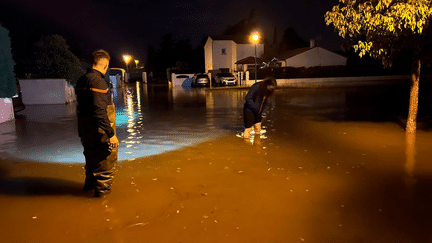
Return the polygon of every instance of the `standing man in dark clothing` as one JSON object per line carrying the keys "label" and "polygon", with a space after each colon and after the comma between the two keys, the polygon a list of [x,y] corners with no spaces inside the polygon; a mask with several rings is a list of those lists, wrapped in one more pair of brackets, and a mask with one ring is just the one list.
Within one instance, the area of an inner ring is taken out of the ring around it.
{"label": "standing man in dark clothing", "polygon": [[259,135],[261,131],[262,114],[266,107],[269,96],[271,96],[275,89],[277,85],[276,80],[272,77],[266,77],[263,81],[255,83],[250,89],[247,94],[245,98],[244,111],[244,120],[245,130],[243,136],[245,138],[249,138],[253,127],[256,135]]}
{"label": "standing man in dark clothing", "polygon": [[77,108],[78,118],[78,130],[84,150],[84,155],[86,160],[85,171],[86,178],[85,179],[84,191],[94,190],[94,197],[102,197],[110,193],[113,180],[114,171],[114,167],[117,162],[119,142],[116,135],[115,114],[115,108],[109,90],[109,86],[103,77],[107,71],[110,59],[110,55],[105,50],[98,50],[92,54],[93,58],[92,68],[88,70],[86,74],[79,79],[76,85],[76,91],[78,104]]}

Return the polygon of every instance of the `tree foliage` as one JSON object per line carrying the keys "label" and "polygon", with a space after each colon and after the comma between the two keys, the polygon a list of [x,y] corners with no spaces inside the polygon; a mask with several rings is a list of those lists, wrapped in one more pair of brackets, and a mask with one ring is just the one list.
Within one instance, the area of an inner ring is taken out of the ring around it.
{"label": "tree foliage", "polygon": [[373,57],[381,59],[384,66],[391,65],[393,60],[402,49],[407,49],[412,50],[413,54],[411,77],[410,103],[406,128],[407,133],[414,133],[416,129],[416,122],[418,107],[418,97],[421,63],[426,60],[430,52],[431,47],[430,42],[430,34],[431,30],[429,23],[432,16],[432,0],[339,0],[339,5],[334,6],[332,11],[328,11],[325,15],[325,21],[327,25],[333,24],[339,35],[346,39],[348,46],[352,46],[356,52],[358,52],[360,57],[368,53]]}
{"label": "tree foliage", "polygon": [[288,27],[285,31],[282,37],[282,39],[280,43],[280,51],[282,52],[295,49],[309,46],[309,42],[308,42],[304,40],[300,37],[298,35],[294,29],[290,27]]}
{"label": "tree foliage", "polygon": [[421,37],[428,25],[432,15],[431,0],[340,0],[339,5],[334,6],[332,11],[328,11],[325,15],[325,21],[327,25],[333,24],[339,35],[346,39],[348,46],[352,46],[359,55],[362,56],[368,53],[373,57],[382,59],[384,66],[391,65],[393,60],[402,48],[412,49],[419,53],[425,48],[422,44]]}
{"label": "tree foliage", "polygon": [[224,31],[223,31],[222,35],[240,35],[249,37],[250,34],[254,31],[257,26],[258,25],[254,22],[255,14],[256,9],[252,9],[247,18],[241,20],[236,24],[227,26],[226,30]]}
{"label": "tree foliage", "polygon": [[59,35],[43,36],[39,41],[34,44],[34,56],[36,65],[35,69],[38,73],[35,75],[31,75],[41,78],[63,78],[74,84],[79,77],[85,73],[78,58],[70,51],[65,39]]}
{"label": "tree foliage", "polygon": [[[162,36],[159,49],[157,51],[150,47],[149,52],[149,69],[156,72],[160,72],[164,71],[168,68],[173,68],[177,70],[187,71],[192,72],[202,72],[203,68],[201,68],[201,64],[204,60],[201,49],[203,49],[203,44],[201,44],[195,49],[192,48],[189,39],[176,41],[172,33],[167,33]],[[182,64],[180,70],[178,63]]]}
{"label": "tree foliage", "polygon": [[13,61],[11,51],[11,43],[8,30],[0,25],[0,98],[10,98],[16,94],[17,90],[14,69],[15,62]]}

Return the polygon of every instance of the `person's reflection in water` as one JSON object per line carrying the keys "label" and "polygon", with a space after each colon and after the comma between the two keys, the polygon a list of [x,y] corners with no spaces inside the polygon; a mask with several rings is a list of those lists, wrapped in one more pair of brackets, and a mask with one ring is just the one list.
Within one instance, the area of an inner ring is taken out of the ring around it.
{"label": "person's reflection in water", "polygon": [[244,111],[244,124],[245,128],[243,136],[247,140],[250,136],[251,132],[253,128],[256,135],[260,136],[261,132],[262,115],[267,105],[268,99],[273,93],[276,88],[277,84],[276,80],[272,77],[267,77],[262,81],[254,84],[250,89],[247,94],[245,98]]}
{"label": "person's reflection in water", "polygon": [[245,138],[244,140],[246,144],[251,145],[260,146],[262,145],[261,140],[261,135],[259,134],[251,134],[253,135],[248,138]]}

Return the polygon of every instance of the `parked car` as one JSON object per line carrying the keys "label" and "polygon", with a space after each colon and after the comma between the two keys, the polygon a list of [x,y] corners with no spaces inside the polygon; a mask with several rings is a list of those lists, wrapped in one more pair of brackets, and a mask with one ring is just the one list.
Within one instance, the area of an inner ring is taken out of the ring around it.
{"label": "parked car", "polygon": [[237,85],[237,78],[231,73],[219,73],[217,74],[216,74],[214,79],[215,83],[215,85],[220,85],[218,86],[227,85]]}
{"label": "parked car", "polygon": [[12,101],[13,105],[14,113],[16,113],[25,109],[25,106],[22,99],[22,95],[20,86],[19,81],[17,78],[16,80],[17,94],[12,97]]}
{"label": "parked car", "polygon": [[196,87],[201,86],[209,86],[210,84],[210,80],[208,75],[204,73],[198,73],[193,76],[193,81],[192,85]]}
{"label": "parked car", "polygon": [[189,78],[189,76],[187,75],[180,74],[182,75],[177,75],[176,78],[179,79],[185,79]]}

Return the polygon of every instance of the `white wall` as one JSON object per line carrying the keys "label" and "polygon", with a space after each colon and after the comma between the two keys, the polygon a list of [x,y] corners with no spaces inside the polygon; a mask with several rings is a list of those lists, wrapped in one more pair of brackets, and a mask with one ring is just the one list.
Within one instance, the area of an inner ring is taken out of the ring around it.
{"label": "white wall", "polygon": [[69,85],[65,79],[22,79],[19,80],[21,88],[23,103],[27,105],[40,104],[63,104],[75,101],[75,93],[73,87]]}
{"label": "white wall", "polygon": [[190,79],[195,75],[193,74],[179,74],[173,73],[171,74],[172,76],[172,85],[173,87],[177,87],[182,86],[182,85],[186,78],[176,78],[179,76],[186,76]]}
{"label": "white wall", "polygon": [[209,36],[204,47],[205,63],[205,72],[208,72],[209,70],[213,70],[213,41]]}
{"label": "white wall", "polygon": [[[216,70],[222,68],[228,68],[233,69],[234,67],[234,63],[238,60],[234,60],[237,54],[235,48],[235,42],[231,40],[216,40],[218,41],[213,41],[213,69],[211,70]],[[222,54],[222,49],[226,50],[226,54]]]}
{"label": "white wall", "polygon": [[239,60],[237,54],[237,45],[233,40],[231,43],[231,48],[232,52],[231,56],[232,56],[230,68],[230,72],[232,72],[236,69],[236,65],[235,62],[237,62]]}
{"label": "white wall", "polygon": [[[410,83],[410,75],[401,75],[399,76],[371,76],[349,77],[337,77],[315,78],[309,78],[287,79],[277,79],[277,83],[278,87],[288,86],[289,87],[318,87],[341,86],[354,86],[377,85],[389,84]],[[430,80],[432,76],[425,75],[424,78],[428,78]]]}
{"label": "white wall", "polygon": [[293,57],[286,59],[286,66],[297,67],[304,67],[325,66],[337,66],[341,65],[345,66],[347,58],[327,50],[319,47],[314,48]]}
{"label": "white wall", "polygon": [[12,98],[0,98],[0,123],[1,123],[15,119],[14,118],[14,114]]}

